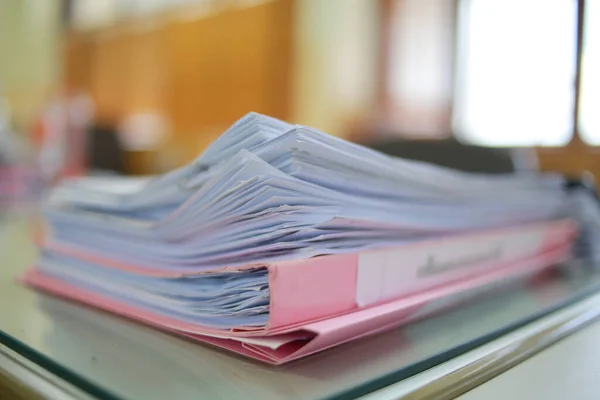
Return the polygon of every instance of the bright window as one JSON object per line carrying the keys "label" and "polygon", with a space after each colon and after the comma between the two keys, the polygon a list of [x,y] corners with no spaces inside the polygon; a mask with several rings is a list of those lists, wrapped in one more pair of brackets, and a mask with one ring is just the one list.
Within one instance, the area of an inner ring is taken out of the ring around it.
{"label": "bright window", "polygon": [[[472,143],[491,146],[559,146],[568,143],[572,136],[576,45],[576,0],[462,0],[459,7],[456,79],[453,124],[458,137]],[[600,130],[597,134],[600,141]]]}
{"label": "bright window", "polygon": [[594,145],[600,145],[600,1],[596,0],[586,2],[585,30],[584,35],[584,45],[582,55],[582,69],[580,99],[580,120],[579,129],[581,137],[588,143]]}

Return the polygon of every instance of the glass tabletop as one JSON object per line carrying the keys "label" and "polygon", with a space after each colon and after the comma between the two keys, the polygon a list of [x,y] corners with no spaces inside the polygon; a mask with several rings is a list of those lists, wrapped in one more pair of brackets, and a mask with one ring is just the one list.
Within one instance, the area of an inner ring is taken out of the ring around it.
{"label": "glass tabletop", "polygon": [[106,399],[191,399],[204,398],[277,399],[354,398],[369,393],[435,366],[576,300],[595,293],[600,286],[600,272],[587,268],[551,274],[534,282],[515,283],[494,291],[493,295],[481,296],[449,311],[392,331],[348,343],[287,365],[276,367],[245,359],[218,349],[185,340],[109,314],[35,292],[18,283],[14,278],[35,261],[35,251],[28,224],[22,220],[10,222],[0,234],[0,342],[46,369],[96,397]]}

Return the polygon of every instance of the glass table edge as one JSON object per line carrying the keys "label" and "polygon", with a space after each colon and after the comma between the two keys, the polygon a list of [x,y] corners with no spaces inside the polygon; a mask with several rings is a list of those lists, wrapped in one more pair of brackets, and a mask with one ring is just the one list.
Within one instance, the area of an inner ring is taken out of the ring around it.
{"label": "glass table edge", "polygon": [[[325,397],[326,400],[336,400],[353,399],[370,394],[403,380],[411,377],[466,353],[522,327],[534,322],[563,308],[592,296],[600,291],[600,283],[596,283],[573,294],[569,297],[533,314],[474,339],[448,349],[435,355],[407,365],[373,380],[362,383],[338,393]],[[20,356],[38,365],[45,370],[93,397],[104,400],[124,400],[107,389],[93,382],[74,371],[64,366],[0,329],[0,344],[15,352]]]}
{"label": "glass table edge", "polygon": [[590,286],[553,305],[532,314],[527,317],[514,322],[499,329],[494,330],[473,340],[468,341],[448,349],[431,357],[426,358],[414,363],[406,365],[396,370],[368,382],[363,383],[323,399],[325,400],[338,400],[355,399],[375,392],[403,380],[414,376],[473,350],[483,345],[491,342],[513,331],[535,322],[540,319],[576,303],[584,300],[600,292],[600,283]]}

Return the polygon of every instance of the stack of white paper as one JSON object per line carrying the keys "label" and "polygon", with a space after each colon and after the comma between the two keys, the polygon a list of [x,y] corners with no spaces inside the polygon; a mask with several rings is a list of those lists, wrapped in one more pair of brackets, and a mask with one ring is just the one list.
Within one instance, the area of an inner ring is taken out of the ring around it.
{"label": "stack of white paper", "polygon": [[43,252],[39,266],[44,273],[126,302],[212,327],[261,326],[267,319],[269,292],[265,270],[187,276],[226,266],[348,252],[409,242],[460,232],[560,218],[574,214],[571,194],[564,189],[564,179],[553,175],[486,175],[460,172],[428,164],[393,158],[306,127],[293,125],[252,112],[237,122],[192,163],[172,172],[153,178],[84,178],[66,182],[53,192],[45,209],[53,241],[87,253],[105,255],[120,262],[144,266],[150,270],[183,275],[178,278],[158,278],[109,269],[47,250]]}

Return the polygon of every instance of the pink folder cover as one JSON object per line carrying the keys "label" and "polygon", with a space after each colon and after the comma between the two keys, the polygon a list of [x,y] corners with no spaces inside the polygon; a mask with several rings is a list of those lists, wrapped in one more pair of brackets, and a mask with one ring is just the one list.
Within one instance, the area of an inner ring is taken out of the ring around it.
{"label": "pink folder cover", "polygon": [[[128,317],[165,330],[231,350],[270,363],[281,364],[354,339],[386,330],[425,316],[451,305],[466,293],[500,281],[533,274],[569,258],[576,229],[572,221],[563,220],[463,235],[386,249],[300,260],[227,268],[236,269],[268,267],[271,302],[269,323],[263,328],[242,328],[229,331],[212,329],[184,322],[125,304],[69,285],[33,269],[26,274],[25,281],[32,286],[48,292]],[[112,267],[143,270],[138,267],[103,261]],[[97,256],[86,255],[79,252],[78,256],[99,260]]]}

